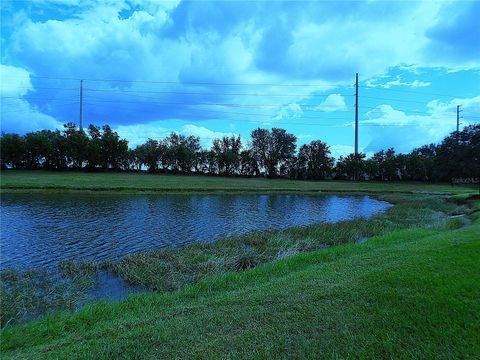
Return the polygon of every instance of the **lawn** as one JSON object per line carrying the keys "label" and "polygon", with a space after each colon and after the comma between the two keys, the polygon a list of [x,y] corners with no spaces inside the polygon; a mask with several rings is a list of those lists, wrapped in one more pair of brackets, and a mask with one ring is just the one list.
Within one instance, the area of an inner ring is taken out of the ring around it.
{"label": "lawn", "polygon": [[27,325],[3,330],[1,334],[3,358],[31,359],[44,358],[262,358],[476,358],[480,352],[480,262],[480,224],[477,212],[472,224],[454,230],[420,228],[395,231],[369,240],[363,244],[352,243],[287,258],[246,271],[212,277],[179,292],[133,296],[118,304],[98,303],[72,314],[57,314]]}
{"label": "lawn", "polygon": [[412,182],[360,182],[338,181],[303,181],[280,179],[219,177],[207,176],[156,175],[133,173],[96,173],[74,172],[16,171],[2,171],[0,178],[0,186],[3,192],[8,191],[40,191],[57,190],[70,191],[111,191],[134,192],[289,192],[306,191],[319,192],[374,192],[378,193],[399,192],[436,192],[463,193],[470,192],[472,188],[457,186],[453,187],[449,184],[435,184]]}

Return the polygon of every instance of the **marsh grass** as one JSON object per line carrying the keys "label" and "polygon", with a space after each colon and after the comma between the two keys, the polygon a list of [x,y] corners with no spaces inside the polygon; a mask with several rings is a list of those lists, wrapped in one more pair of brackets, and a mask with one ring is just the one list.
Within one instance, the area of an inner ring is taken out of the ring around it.
{"label": "marsh grass", "polygon": [[[2,359],[202,359],[354,359],[478,359],[480,344],[478,340],[480,317],[480,273],[477,266],[480,253],[480,217],[475,213],[468,216],[472,223],[457,230],[448,230],[444,227],[426,229],[421,227],[390,232],[371,238],[364,244],[345,244],[320,251],[298,254],[245,271],[233,272],[211,277],[179,292],[167,293],[148,293],[131,297],[119,303],[97,302],[74,313],[57,313],[38,321],[0,331]],[[203,263],[204,258],[200,256],[196,260]]]}
{"label": "marsh grass", "polygon": [[341,244],[352,243],[361,238],[370,237],[401,229],[421,227],[438,228],[459,228],[461,220],[451,219],[451,215],[466,213],[469,209],[460,200],[450,201],[444,196],[420,194],[415,195],[399,194],[389,194],[375,197],[396,205],[384,212],[370,218],[332,223],[322,223],[309,226],[292,228],[285,230],[261,232],[241,236],[222,239],[213,243],[195,243],[177,248],[166,248],[148,252],[134,254],[116,262],[92,263],[63,262],[59,268],[61,276],[56,278],[30,272],[1,272],[1,325],[5,326],[27,321],[53,311],[63,309],[72,310],[85,295],[88,283],[97,271],[109,270],[130,284],[139,285],[156,292],[170,292],[183,289],[208,277],[234,272],[239,272],[303,252],[311,252]]}
{"label": "marsh grass", "polygon": [[396,204],[385,212],[369,218],[333,223],[322,223],[309,226],[292,228],[284,230],[254,233],[242,236],[223,239],[213,243],[193,243],[180,248],[167,248],[131,255],[118,262],[101,265],[110,269],[128,283],[142,285],[153,291],[174,291],[184,288],[210,276],[231,272],[237,272],[303,252],[315,251],[332,246],[356,241],[361,238],[381,235],[388,232],[408,228],[422,227],[437,228],[457,228],[463,223],[461,219],[454,220],[449,216],[466,212],[468,208],[461,203],[448,201],[446,197],[427,195],[408,195],[397,194],[377,196],[381,200]]}
{"label": "marsh grass", "polygon": [[92,283],[92,279],[81,274],[77,274],[73,276],[67,277],[54,276],[44,271],[38,270],[15,271],[10,270],[0,272],[0,321],[1,327],[4,327],[36,319],[46,314],[59,310],[72,310],[76,308],[79,302],[85,299],[86,290]]}

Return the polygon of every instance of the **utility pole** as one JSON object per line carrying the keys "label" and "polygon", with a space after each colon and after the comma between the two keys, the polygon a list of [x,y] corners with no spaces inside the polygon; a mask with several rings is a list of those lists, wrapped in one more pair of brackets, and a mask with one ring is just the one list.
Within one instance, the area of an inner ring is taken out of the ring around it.
{"label": "utility pole", "polygon": [[457,108],[456,113],[456,118],[457,120],[456,125],[456,129],[457,133],[459,132],[460,112],[463,110],[460,110],[460,107],[463,105],[457,105],[456,110]]}
{"label": "utility pole", "polygon": [[355,94],[355,142],[355,156],[359,155],[358,154],[358,73],[356,73]]}
{"label": "utility pole", "polygon": [[83,80],[80,80],[80,106],[79,123],[79,127],[80,131],[83,131]]}

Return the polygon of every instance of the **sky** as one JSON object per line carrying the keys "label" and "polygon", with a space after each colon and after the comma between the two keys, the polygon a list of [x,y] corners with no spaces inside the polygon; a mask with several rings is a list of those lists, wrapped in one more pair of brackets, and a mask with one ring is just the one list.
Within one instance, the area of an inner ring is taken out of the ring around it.
{"label": "sky", "polygon": [[327,1],[305,2],[268,1],[242,2],[223,1],[57,0],[6,1],[1,0],[1,55],[0,62],[1,132],[22,134],[42,129],[61,129],[66,122],[79,123],[79,86],[83,78],[83,121],[85,126],[108,124],[134,147],[150,138],[158,139],[173,131],[201,137],[203,146],[209,147],[214,138],[235,134],[247,140],[252,129],[281,127],[296,135],[299,145],[318,139],[327,142],[336,157],[353,151],[354,132],[355,74],[359,73],[359,150],[368,154],[391,147],[400,152],[407,152],[421,145],[439,141],[456,128],[456,106],[461,105],[461,126],[480,122],[480,1]]}

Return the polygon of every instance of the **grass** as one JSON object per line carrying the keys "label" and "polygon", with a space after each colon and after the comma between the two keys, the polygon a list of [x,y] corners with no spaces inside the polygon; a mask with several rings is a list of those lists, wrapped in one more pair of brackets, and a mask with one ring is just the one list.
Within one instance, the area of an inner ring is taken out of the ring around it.
{"label": "grass", "polygon": [[94,263],[90,262],[63,262],[59,268],[62,278],[50,281],[43,273],[34,276],[35,272],[1,272],[0,293],[3,300],[0,304],[0,322],[2,326],[18,324],[57,310],[75,309],[75,300],[82,302],[85,297],[82,291],[88,291],[88,279],[94,279],[97,271],[109,270],[130,284],[154,291],[165,292],[181,290],[211,276],[232,272],[238,272],[300,253],[314,251],[335,245],[342,244],[400,229],[416,227],[445,227],[452,229],[462,226],[465,221],[464,217],[450,218],[450,215],[466,213],[467,208],[461,203],[446,201],[446,197],[430,195],[387,194],[389,195],[375,195],[380,199],[397,204],[384,212],[367,219],[360,219],[335,223],[323,223],[283,230],[255,233],[237,237],[227,238],[211,243],[194,243],[178,248],[166,248],[153,251],[137,253],[115,262]]}
{"label": "grass", "polygon": [[480,352],[480,270],[480,225],[478,212],[471,216],[472,224],[453,230],[442,228],[417,228],[394,231],[370,239],[364,244],[348,243],[309,253],[299,254],[245,271],[229,273],[208,278],[182,291],[162,294],[153,293],[135,296],[116,304],[98,302],[73,314],[59,313],[20,327],[5,329],[1,332],[2,357],[6,359],[57,358],[302,358],[476,358]]}
{"label": "grass", "polygon": [[[111,269],[131,283],[142,284],[157,292],[133,296],[119,303],[97,302],[75,312],[56,312],[36,321],[3,329],[0,334],[2,358],[219,358],[474,358],[480,351],[478,336],[480,329],[480,202],[468,200],[471,189],[440,184],[390,183],[308,182],[280,180],[125,174],[50,173],[21,171],[1,173],[2,192],[19,191],[125,192],[204,191],[238,191],[271,192],[294,191],[371,192],[375,197],[397,204],[383,214],[367,219],[260,233],[222,240],[213,244],[193,244],[182,248],[162,250],[130,256],[118,263],[98,264],[63,264],[62,271],[69,275],[94,271],[98,267]],[[15,299],[6,303],[2,293],[2,313],[5,306],[15,309]],[[355,239],[369,237],[366,243],[356,244]],[[447,199],[446,192],[456,194]]]}
{"label": "grass", "polygon": [[23,191],[35,191],[102,192],[109,192],[113,191],[134,193],[141,192],[149,192],[153,193],[162,192],[295,192],[299,191],[326,192],[367,192],[384,193],[441,192],[461,194],[472,192],[472,187],[458,186],[453,187],[449,184],[412,183],[408,182],[359,182],[337,181],[303,181],[280,179],[250,178],[231,178],[207,176],[192,176],[158,175],[131,173],[99,173],[65,172],[27,171],[13,170],[15,171],[2,171],[0,179],[0,187],[2,192]]}
{"label": "grass", "polygon": [[74,310],[81,301],[85,302],[87,292],[92,284],[92,278],[83,273],[77,274],[67,277],[53,276],[44,271],[38,270],[4,270],[0,272],[0,323],[1,327],[9,326],[37,319],[48,313],[58,310]]}
{"label": "grass", "polygon": [[[195,243],[179,248],[167,248],[131,255],[118,262],[97,265],[103,268],[109,268],[129,283],[141,285],[156,291],[172,291],[182,289],[212,275],[216,275],[231,271],[240,271],[296,254],[313,251],[336,245],[355,241],[362,238],[384,234],[391,231],[406,228],[426,226],[456,228],[464,224],[464,217],[450,218],[450,215],[465,213],[466,207],[450,202],[439,196],[391,194],[391,195],[376,196],[383,200],[397,203],[385,212],[369,218],[335,223],[322,223],[309,226],[276,231],[255,233],[242,236],[223,239],[214,243]],[[85,264],[74,265],[72,273],[78,273]]]}

